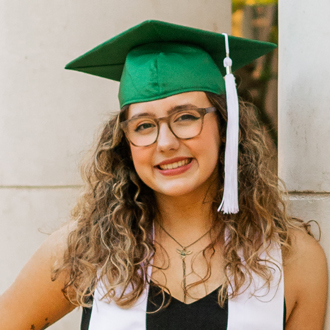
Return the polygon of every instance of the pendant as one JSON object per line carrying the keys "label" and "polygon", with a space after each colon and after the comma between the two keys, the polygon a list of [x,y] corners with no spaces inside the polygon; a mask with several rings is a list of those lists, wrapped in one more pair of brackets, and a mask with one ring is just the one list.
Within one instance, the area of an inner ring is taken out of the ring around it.
{"label": "pendant", "polygon": [[185,259],[186,256],[191,254],[192,253],[191,251],[187,251],[186,248],[181,249],[183,250],[178,249],[176,250],[179,255],[180,255],[181,259]]}

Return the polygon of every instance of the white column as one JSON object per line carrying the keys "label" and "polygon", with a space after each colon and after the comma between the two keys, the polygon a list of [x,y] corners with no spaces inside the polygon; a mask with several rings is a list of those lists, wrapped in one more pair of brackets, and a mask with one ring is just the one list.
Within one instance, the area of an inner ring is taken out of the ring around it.
{"label": "white column", "polygon": [[[0,249],[0,294],[11,284],[20,269],[47,236],[69,218],[69,210],[73,205],[81,184],[78,168],[78,163],[85,151],[89,149],[96,133],[102,123],[109,118],[110,112],[118,110],[117,92],[118,84],[109,80],[63,70],[65,64],[93,47],[130,27],[147,19],[158,19],[219,32],[230,32],[231,18],[231,2],[227,0],[169,0],[165,1],[143,0],[131,0],[71,1],[58,0],[36,1],[0,0],[0,211],[1,224]],[[53,326],[52,330],[78,329],[80,313],[75,312]]]}
{"label": "white column", "polygon": [[[330,91],[330,28],[328,14],[330,10],[330,2],[326,0],[319,0],[317,3],[309,0],[281,0],[279,6],[279,151],[279,176],[286,182],[290,195],[290,210],[292,214],[305,220],[316,219],[320,225],[322,232],[321,243],[329,259],[330,255]],[[326,329],[330,330],[330,305],[328,305]]]}

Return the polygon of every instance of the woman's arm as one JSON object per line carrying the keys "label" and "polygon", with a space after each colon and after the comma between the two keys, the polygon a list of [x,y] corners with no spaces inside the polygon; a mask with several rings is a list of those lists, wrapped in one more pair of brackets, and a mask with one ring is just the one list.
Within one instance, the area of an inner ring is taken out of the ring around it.
{"label": "woman's arm", "polygon": [[286,330],[323,330],[327,299],[327,283],[328,279],[326,258],[323,250],[319,244],[312,237],[301,231],[294,231],[292,234],[292,241],[293,247],[292,252],[289,256],[284,265],[285,293],[288,313],[287,317]]}
{"label": "woman's arm", "polygon": [[1,329],[12,330],[37,330],[46,329],[49,325],[53,323],[75,308],[64,296],[61,290],[64,287],[65,276],[63,273],[54,283],[51,279],[51,269],[54,263],[60,260],[66,247],[66,241],[69,231],[69,227],[64,227],[51,235],[36,252],[21,271],[15,281],[11,286],[4,294],[0,296],[0,317]]}

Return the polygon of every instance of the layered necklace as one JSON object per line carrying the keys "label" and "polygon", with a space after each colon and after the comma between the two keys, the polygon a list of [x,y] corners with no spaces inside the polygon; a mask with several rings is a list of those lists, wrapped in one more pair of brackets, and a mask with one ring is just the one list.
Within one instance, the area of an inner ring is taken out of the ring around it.
{"label": "layered necklace", "polygon": [[190,244],[186,246],[184,246],[175,239],[172,235],[168,233],[162,225],[157,221],[158,224],[163,231],[175,242],[182,248],[180,249],[176,249],[176,250],[180,257],[182,261],[183,281],[184,301],[186,303],[187,290],[186,287],[186,263],[185,259],[188,255],[192,254],[192,251],[187,250],[187,249],[195,244],[207,235],[207,234],[212,230],[210,229],[204,234],[196,240]]}

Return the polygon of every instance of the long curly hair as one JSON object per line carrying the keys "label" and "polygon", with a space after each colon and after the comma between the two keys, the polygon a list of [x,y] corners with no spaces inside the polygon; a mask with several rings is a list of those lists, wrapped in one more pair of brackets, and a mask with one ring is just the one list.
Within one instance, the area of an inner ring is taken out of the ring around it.
{"label": "long curly hair", "polygon": [[[72,213],[75,225],[68,237],[68,246],[65,252],[62,264],[53,269],[53,279],[56,279],[61,272],[65,271],[69,276],[63,291],[71,302],[81,306],[90,306],[90,299],[98,283],[102,278],[107,292],[104,298],[126,308],[134,304],[150,281],[146,273],[156,249],[152,235],[152,226],[157,214],[157,204],[152,190],[141,181],[134,168],[130,152],[130,147],[120,127],[120,122],[126,119],[127,105],[105,125],[95,149],[82,166],[82,176],[85,182],[84,189]],[[212,209],[214,213],[213,226],[218,234],[217,240],[224,236],[225,230],[227,238],[223,250],[225,281],[219,291],[218,301],[222,307],[228,295],[228,286],[232,287],[231,297],[235,297],[244,283],[251,283],[253,273],[259,274],[269,285],[272,278],[271,265],[265,264],[260,258],[260,253],[265,250],[270,242],[278,244],[285,251],[289,252],[291,246],[289,228],[304,227],[302,221],[293,219],[287,216],[285,203],[283,199],[284,192],[279,189],[278,179],[269,166],[270,154],[263,132],[256,119],[254,106],[240,101],[239,170],[239,214],[225,215],[215,211],[222,198],[224,177],[223,173],[224,161],[225,143],[220,143],[219,158],[218,193],[214,196]],[[206,92],[207,96],[212,105],[217,108],[218,125],[221,139],[225,141],[227,116],[225,96]],[[208,273],[196,285],[210,277],[210,264],[208,264]],[[212,242],[205,250],[214,248],[215,243]],[[241,260],[238,251],[243,255],[245,262]]]}

